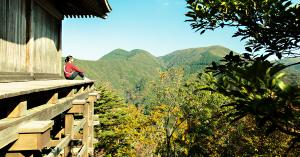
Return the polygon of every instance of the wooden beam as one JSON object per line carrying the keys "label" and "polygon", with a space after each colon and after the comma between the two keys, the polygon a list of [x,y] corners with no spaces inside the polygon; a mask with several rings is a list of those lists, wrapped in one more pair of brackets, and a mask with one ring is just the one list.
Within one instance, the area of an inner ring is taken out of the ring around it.
{"label": "wooden beam", "polygon": [[42,133],[51,128],[54,124],[55,123],[51,120],[47,120],[49,121],[33,121],[26,123],[19,127],[18,132],[21,133]]}
{"label": "wooden beam", "polygon": [[10,143],[14,142],[19,138],[18,134],[16,130],[17,130],[17,127],[13,127],[0,131],[0,137],[1,135],[0,142],[0,149],[4,147]]}
{"label": "wooden beam", "polygon": [[64,128],[62,128],[55,136],[54,138],[59,139],[61,139],[62,135],[63,133],[64,135]]}
{"label": "wooden beam", "polygon": [[27,101],[23,101],[19,103],[14,109],[10,114],[9,112],[8,118],[16,118],[21,117],[25,115],[27,110]]}
{"label": "wooden beam", "polygon": [[91,92],[93,93],[89,93],[89,96],[96,96],[96,97],[100,94],[96,92]]}
{"label": "wooden beam", "polygon": [[50,140],[50,142],[48,146],[49,147],[55,147],[63,140],[60,139],[58,140]]}
{"label": "wooden beam", "polygon": [[84,99],[81,100],[77,99],[72,102],[73,106],[72,107],[68,112],[69,113],[83,113],[84,111],[84,104],[85,104],[88,102]]}
{"label": "wooden beam", "polygon": [[42,133],[33,133],[19,134],[19,138],[18,139],[9,149],[9,151],[20,151],[37,150],[41,150],[49,144],[50,140],[50,129],[48,129],[48,130]]}
{"label": "wooden beam", "polygon": [[[92,84],[93,82],[94,81],[86,82],[88,81],[76,80],[49,80],[45,81],[38,81],[20,82],[4,83],[0,83],[0,99],[8,98],[28,94],[45,91],[54,90],[61,88],[73,87],[76,88],[73,86],[83,86],[87,84]],[[93,90],[88,91],[93,93]],[[1,74],[0,72],[0,76],[2,76]],[[77,93],[77,95],[79,94],[81,93]]]}
{"label": "wooden beam", "polygon": [[77,99],[72,102],[74,105],[83,105],[88,102],[84,99],[79,100],[81,99],[79,99]]}
{"label": "wooden beam", "polygon": [[9,148],[9,151],[14,151],[33,150],[40,150],[44,148],[50,141],[50,132],[51,128],[54,124],[54,122],[50,120],[46,121],[32,121],[24,124],[18,128],[19,137],[17,141]]}
{"label": "wooden beam", "polygon": [[57,157],[60,152],[68,145],[71,140],[71,139],[70,135],[67,135],[66,137],[62,139],[60,143],[46,156],[49,157]]}
{"label": "wooden beam", "polygon": [[101,125],[100,124],[100,122],[98,121],[93,121],[93,126]]}
{"label": "wooden beam", "polygon": [[70,89],[72,90],[67,94],[67,97],[73,97],[75,94],[74,89]]}
{"label": "wooden beam", "polygon": [[73,141],[74,140],[82,140],[83,138],[83,137],[82,133],[77,133],[75,134],[74,135]]}
{"label": "wooden beam", "polygon": [[80,147],[75,147],[71,149],[72,155],[73,156],[77,156],[79,152],[81,149]]}
{"label": "wooden beam", "polygon": [[68,114],[73,114],[77,113],[82,114],[84,111],[84,106],[82,105],[73,105],[72,107],[68,112]]}
{"label": "wooden beam", "polygon": [[85,145],[83,145],[81,149],[77,155],[77,157],[88,157],[87,153],[88,151],[87,150],[87,146]]}
{"label": "wooden beam", "polygon": [[87,121],[86,122],[86,118],[82,118],[84,119],[81,119],[79,123],[78,122],[78,126],[77,124],[75,128],[74,126],[73,133],[74,134],[75,134],[79,132],[81,128],[83,128]]}
{"label": "wooden beam", "polygon": [[58,93],[54,93],[53,95],[47,103],[50,104],[56,104],[58,101]]}
{"label": "wooden beam", "polygon": [[85,91],[90,90],[90,86],[88,85],[87,85],[84,90]]}
{"label": "wooden beam", "polygon": [[81,93],[84,92],[84,87],[81,87],[78,91],[77,93]]}
{"label": "wooden beam", "polygon": [[95,84],[92,84],[90,88],[93,89],[95,89]]}
{"label": "wooden beam", "polygon": [[26,156],[19,152],[9,152],[5,154],[5,157],[24,157]]}

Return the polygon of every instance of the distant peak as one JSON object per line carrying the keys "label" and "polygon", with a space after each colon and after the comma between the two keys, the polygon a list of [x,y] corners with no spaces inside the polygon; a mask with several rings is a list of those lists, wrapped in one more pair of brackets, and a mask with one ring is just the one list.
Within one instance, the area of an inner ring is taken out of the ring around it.
{"label": "distant peak", "polygon": [[[119,49],[116,49],[103,56],[102,58],[111,59],[118,57],[126,57],[129,53],[129,52],[123,49],[117,48]],[[99,61],[101,59],[100,57]]]}
{"label": "distant peak", "polygon": [[148,52],[142,49],[134,49],[129,52]]}
{"label": "distant peak", "polygon": [[116,49],[110,52],[109,55],[111,53],[122,52],[126,53],[129,52],[123,49],[119,48],[117,49]]}
{"label": "distant peak", "polygon": [[219,45],[210,45],[212,46],[207,46],[207,48],[226,48],[226,47]]}
{"label": "distant peak", "polygon": [[129,52],[134,53],[144,53],[151,54],[151,53],[145,50],[141,49],[134,49]]}

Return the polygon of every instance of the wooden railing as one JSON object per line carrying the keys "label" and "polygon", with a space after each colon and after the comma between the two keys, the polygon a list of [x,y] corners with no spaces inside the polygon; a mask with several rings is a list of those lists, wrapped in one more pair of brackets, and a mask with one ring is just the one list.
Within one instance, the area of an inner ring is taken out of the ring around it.
{"label": "wooden railing", "polygon": [[50,157],[59,156],[93,156],[93,144],[94,138],[93,119],[94,103],[99,97],[99,93],[95,92],[94,81],[85,81],[50,80],[46,81],[34,81],[26,82],[4,83],[0,83],[0,156],[17,156],[46,156]]}

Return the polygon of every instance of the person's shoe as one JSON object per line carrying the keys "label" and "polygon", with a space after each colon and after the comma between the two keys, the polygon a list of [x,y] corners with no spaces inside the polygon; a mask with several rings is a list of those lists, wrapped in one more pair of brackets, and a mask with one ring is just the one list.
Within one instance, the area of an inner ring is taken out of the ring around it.
{"label": "person's shoe", "polygon": [[87,81],[90,80],[90,79],[86,77],[85,76],[83,80]]}

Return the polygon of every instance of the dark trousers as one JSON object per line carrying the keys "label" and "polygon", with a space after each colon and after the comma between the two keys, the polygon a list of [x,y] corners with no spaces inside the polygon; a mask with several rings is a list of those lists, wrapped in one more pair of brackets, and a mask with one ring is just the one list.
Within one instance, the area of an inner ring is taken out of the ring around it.
{"label": "dark trousers", "polygon": [[71,80],[72,80],[76,78],[78,75],[82,78],[84,78],[84,74],[81,72],[73,72],[71,76],[68,78],[66,79]]}

